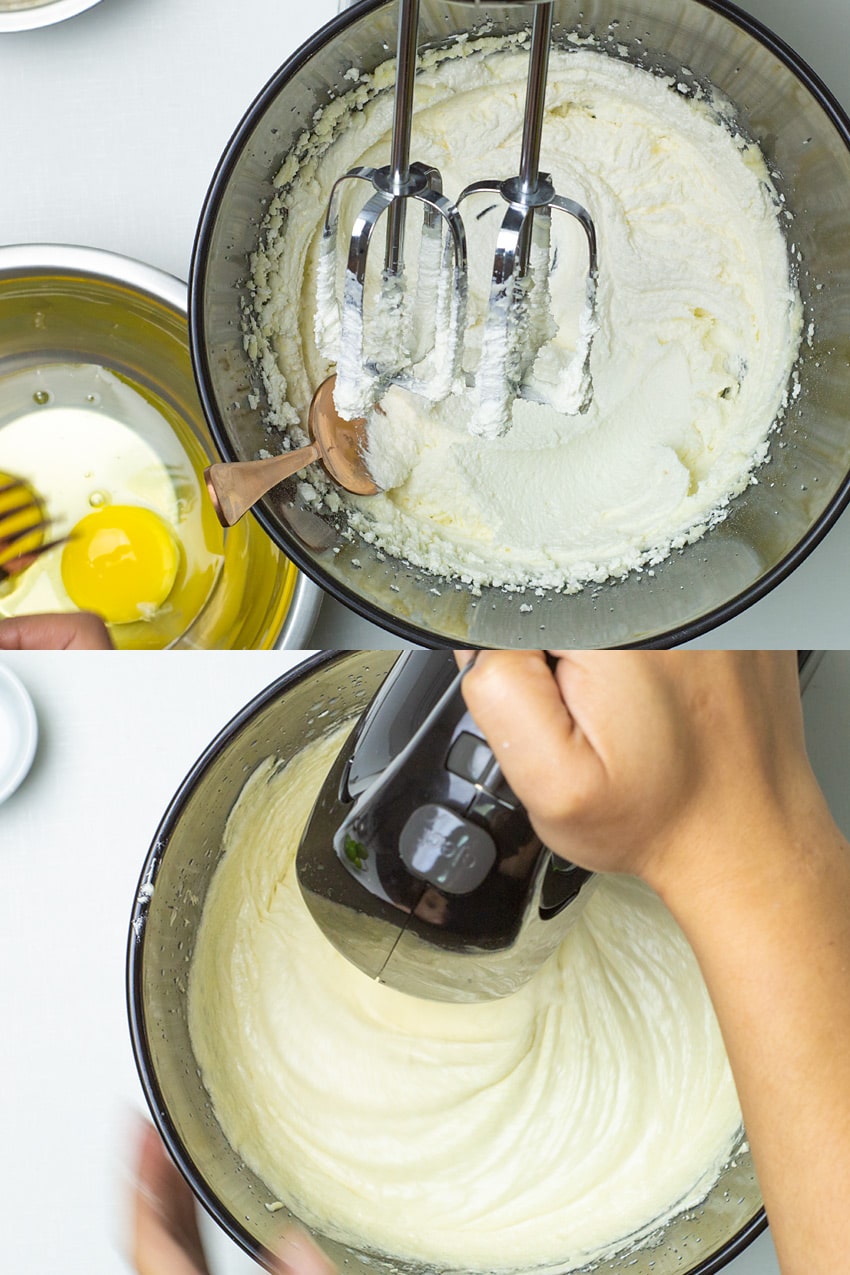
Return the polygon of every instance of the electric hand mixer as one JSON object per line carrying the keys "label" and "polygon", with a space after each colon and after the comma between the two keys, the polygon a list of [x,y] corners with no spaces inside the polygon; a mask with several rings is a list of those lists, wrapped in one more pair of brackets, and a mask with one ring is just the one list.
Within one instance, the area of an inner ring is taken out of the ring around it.
{"label": "electric hand mixer", "polygon": [[592,874],[551,854],[536,836],[525,811],[504,780],[499,764],[465,706],[452,653],[442,651],[402,653],[344,746],[324,784],[297,852],[296,870],[302,893],[317,924],[334,946],[368,975],[407,993],[431,999],[464,1002],[496,998],[515,992],[557,948],[579,911],[575,900]]}
{"label": "electric hand mixer", "polygon": [[[316,336],[320,351],[337,362],[335,406],[345,420],[364,416],[390,384],[401,384],[435,402],[449,395],[461,377],[467,296],[467,242],[459,205],[475,194],[496,193],[507,205],[497,239],[487,317],[477,378],[478,406],[471,431],[493,437],[509,428],[513,399],[524,392],[524,381],[542,345],[554,334],[549,310],[550,218],[553,207],[577,219],[587,238],[588,266],[585,304],[576,351],[581,376],[574,410],[585,411],[591,396],[589,366],[597,269],[597,236],[590,213],[577,202],[557,194],[549,174],[538,171],[553,18],[551,0],[493,0],[503,6],[523,2],[535,4],[519,175],[504,181],[482,179],[468,184],[454,204],[443,194],[441,174],[433,166],[409,162],[420,0],[401,0],[390,165],[384,168],[357,167],[339,178],[333,188],[324,224],[318,270]],[[372,182],[373,193],[355,220],[348,248],[340,308],[337,296],[337,256],[340,192],[350,178]],[[425,207],[417,276],[417,295],[410,307],[404,268],[404,238],[407,202],[413,198]],[[384,213],[387,217],[386,243],[379,301],[368,326],[364,302],[370,241]],[[476,3],[480,0],[451,0],[455,3]]]}

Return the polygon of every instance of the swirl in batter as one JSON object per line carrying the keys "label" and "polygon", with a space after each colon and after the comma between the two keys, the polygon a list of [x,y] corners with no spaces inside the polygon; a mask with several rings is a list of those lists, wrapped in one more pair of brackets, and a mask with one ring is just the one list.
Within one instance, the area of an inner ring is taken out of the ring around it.
{"label": "swirl in batter", "polygon": [[522,1269],[555,1263],[568,1270],[632,1243],[706,1195],[733,1151],[740,1129],[740,1110],[718,1027],[694,957],[669,913],[654,894],[633,878],[600,878],[561,948],[522,991],[505,1000],[462,1006],[417,1000],[372,981],[338,954],[319,932],[300,896],[293,865],[299,838],[345,730],[306,749],[279,773],[266,761],[248,782],[228,822],[223,856],[207,897],[188,990],[191,1038],[217,1117],[232,1145],[278,1198],[319,1231],[355,1246],[440,1266],[492,1271]]}

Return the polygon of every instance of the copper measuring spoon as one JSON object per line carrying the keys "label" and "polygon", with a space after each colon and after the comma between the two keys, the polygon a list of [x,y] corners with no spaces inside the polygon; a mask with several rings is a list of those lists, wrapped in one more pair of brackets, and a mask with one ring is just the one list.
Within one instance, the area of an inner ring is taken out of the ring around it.
{"label": "copper measuring spoon", "polygon": [[343,488],[358,495],[374,495],[380,490],[372,479],[363,456],[366,440],[364,419],[345,421],[337,413],[332,397],[336,376],[331,376],[320,385],[313,396],[308,415],[308,428],[313,441],[307,446],[276,456],[254,461],[215,463],[206,469],[204,475],[209,496],[222,526],[232,526],[270,489],[293,474],[318,460],[333,479]]}

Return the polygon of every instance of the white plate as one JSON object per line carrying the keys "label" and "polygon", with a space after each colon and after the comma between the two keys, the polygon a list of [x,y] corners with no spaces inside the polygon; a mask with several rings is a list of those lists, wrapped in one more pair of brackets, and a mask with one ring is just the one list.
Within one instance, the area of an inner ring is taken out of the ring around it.
{"label": "white plate", "polygon": [[0,803],[6,800],[18,787],[29,771],[35,755],[38,731],[36,714],[32,701],[20,681],[7,667],[0,665]]}
{"label": "white plate", "polygon": [[94,6],[100,0],[0,0],[0,33],[27,30],[56,23],[76,15]]}

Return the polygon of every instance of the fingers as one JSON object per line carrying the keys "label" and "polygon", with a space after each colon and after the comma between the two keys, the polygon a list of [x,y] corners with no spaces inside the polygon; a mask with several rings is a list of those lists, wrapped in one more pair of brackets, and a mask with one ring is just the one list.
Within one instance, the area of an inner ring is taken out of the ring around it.
{"label": "fingers", "polygon": [[[137,1150],[137,1181],[133,1203],[134,1234],[133,1241],[133,1262],[138,1275],[210,1275],[201,1242],[192,1192],[168,1154],[157,1132],[146,1122],[141,1122]],[[292,1223],[284,1231],[272,1261],[275,1275],[337,1275],[336,1267],[301,1226]]]}
{"label": "fingers", "polygon": [[667,709],[653,653],[613,652],[548,652],[557,659],[553,670],[543,651],[484,651],[462,678],[462,689],[468,707],[501,764],[506,779],[525,808],[540,839],[552,851],[590,870],[640,872],[655,846],[657,822],[678,799],[679,786],[667,783],[672,770],[686,765],[686,753],[676,737],[676,715]]}
{"label": "fingers", "polygon": [[505,764],[513,764],[516,769],[524,764],[529,750],[536,755],[539,730],[553,730],[558,739],[568,740],[572,723],[555,681],[546,663],[542,651],[516,650],[499,652],[480,652],[474,663],[466,661],[467,672],[462,681],[462,691],[469,711],[499,757],[505,753]]}
{"label": "fingers", "polygon": [[[704,862],[718,863],[716,844],[736,846],[743,823],[771,826],[778,811],[801,803],[812,786],[805,750],[794,653],[719,651],[549,651],[557,661],[552,672],[542,651],[480,651],[461,679],[464,698],[543,842],[553,851],[593,871],[632,871],[653,883],[686,865],[695,845],[713,845]],[[470,665],[470,652],[457,652],[459,665]]]}
{"label": "fingers", "polygon": [[133,1262],[138,1275],[209,1275],[200,1237],[191,1190],[170,1158],[158,1134],[150,1125],[144,1124],[140,1132],[137,1153],[137,1180],[133,1201]]}
{"label": "fingers", "polygon": [[80,612],[63,614],[46,614],[16,617],[0,621],[0,650],[51,650],[58,649],[98,650],[113,649],[107,628],[101,618],[92,613]]}
{"label": "fingers", "polygon": [[545,820],[561,815],[575,793],[591,779],[599,763],[575,721],[542,651],[482,652],[461,681],[466,705],[490,744],[513,790],[529,810],[530,817]]}

